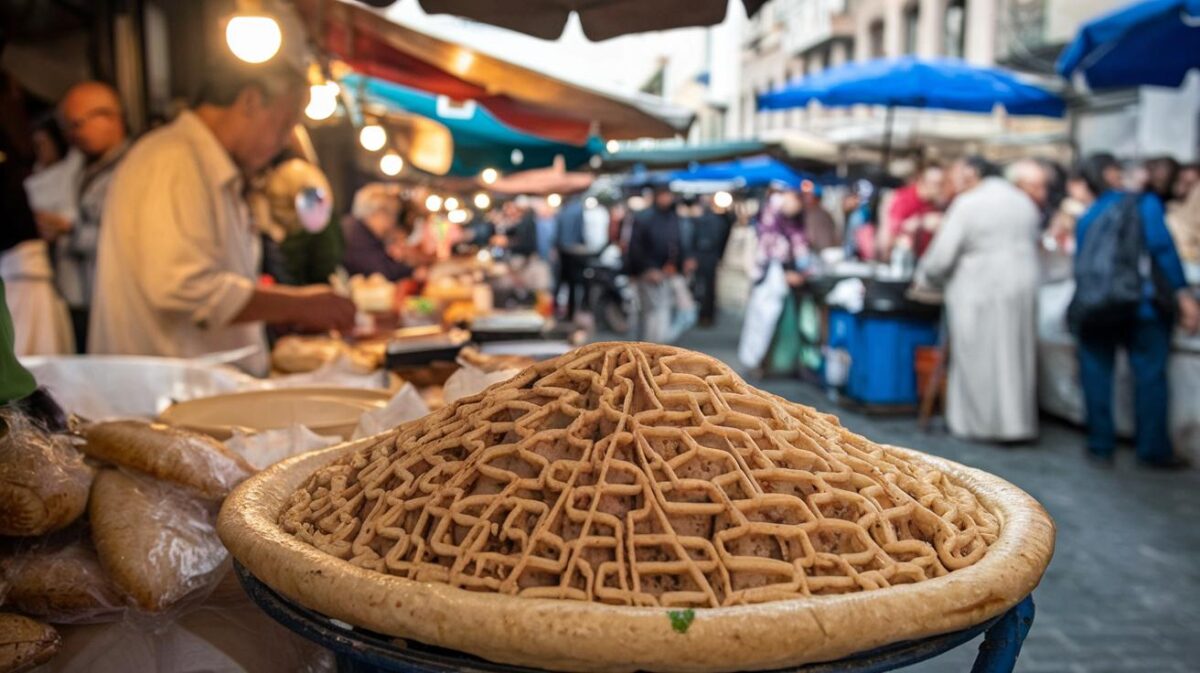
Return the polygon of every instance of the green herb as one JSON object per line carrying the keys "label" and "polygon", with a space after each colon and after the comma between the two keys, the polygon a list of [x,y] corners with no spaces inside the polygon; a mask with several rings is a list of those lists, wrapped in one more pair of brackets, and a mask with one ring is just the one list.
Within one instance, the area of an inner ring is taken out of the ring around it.
{"label": "green herb", "polygon": [[670,611],[667,613],[672,625],[672,628],[677,632],[682,634],[687,632],[695,617],[694,610],[690,608],[682,611]]}

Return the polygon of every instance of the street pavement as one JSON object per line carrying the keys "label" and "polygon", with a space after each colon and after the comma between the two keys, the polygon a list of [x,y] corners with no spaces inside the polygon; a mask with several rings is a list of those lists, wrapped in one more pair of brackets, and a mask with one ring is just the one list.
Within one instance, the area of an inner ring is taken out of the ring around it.
{"label": "street pavement", "polygon": [[[1038,443],[1016,447],[967,442],[950,437],[944,430],[922,433],[911,416],[872,416],[848,411],[834,403],[816,386],[787,378],[770,378],[752,383],[775,394],[838,415],[844,426],[877,442],[912,447],[999,475],[1035,496],[1053,516],[1058,531],[1055,557],[1034,596],[1037,614],[1016,669],[1018,673],[1200,672],[1200,515],[1200,470],[1166,473],[1136,467],[1131,450],[1120,451],[1115,468],[1094,466],[1082,456],[1082,434],[1076,427],[1044,417]],[[742,372],[735,356],[740,319],[726,314],[714,329],[692,329],[677,345],[716,356]],[[964,673],[970,671],[979,640],[904,670],[925,673]]]}

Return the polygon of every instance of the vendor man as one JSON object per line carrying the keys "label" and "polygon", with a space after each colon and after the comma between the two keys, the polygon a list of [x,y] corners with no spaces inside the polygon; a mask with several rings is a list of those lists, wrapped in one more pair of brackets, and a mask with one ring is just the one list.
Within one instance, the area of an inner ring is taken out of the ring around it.
{"label": "vendor man", "polygon": [[130,149],[114,177],[101,225],[89,352],[189,357],[224,351],[245,353],[236,363],[253,374],[266,374],[268,359],[263,323],[292,325],[313,330],[352,329],[355,310],[352,302],[333,293],[327,286],[289,287],[258,287],[260,241],[244,197],[246,177],[264,168],[284,145],[307,98],[308,87],[300,66],[281,55],[262,65],[239,64],[227,55],[216,56],[194,107],[169,124],[146,135]]}

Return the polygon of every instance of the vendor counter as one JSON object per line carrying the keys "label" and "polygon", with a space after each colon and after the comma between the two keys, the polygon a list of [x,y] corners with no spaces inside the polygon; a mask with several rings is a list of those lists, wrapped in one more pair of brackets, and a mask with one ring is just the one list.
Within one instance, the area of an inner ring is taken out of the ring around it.
{"label": "vendor counter", "polygon": [[828,275],[810,277],[805,284],[795,290],[791,306],[785,306],[768,359],[771,371],[787,371],[790,364],[798,362],[801,375],[837,392],[843,402],[877,411],[915,410],[919,400],[917,361],[919,351],[936,347],[939,342],[940,306],[916,302],[906,296],[910,281]]}

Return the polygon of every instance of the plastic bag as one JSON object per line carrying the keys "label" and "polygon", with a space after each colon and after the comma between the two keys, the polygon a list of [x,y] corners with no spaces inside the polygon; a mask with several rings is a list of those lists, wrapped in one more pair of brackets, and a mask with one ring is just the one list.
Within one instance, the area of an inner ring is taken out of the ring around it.
{"label": "plastic bag", "polygon": [[783,301],[790,291],[782,265],[778,262],[773,262],[768,267],[765,277],[752,290],[747,303],[745,318],[738,346],[738,359],[745,367],[757,367],[761,365],[769,349],[776,325],[783,308]]}
{"label": "plastic bag", "polygon": [[5,556],[0,562],[0,570],[9,589],[5,602],[9,606],[24,613],[52,624],[96,623],[120,620],[125,613],[126,603],[120,592],[103,570],[85,529],[81,527],[66,540],[50,540]]}
{"label": "plastic bag", "polygon": [[0,535],[15,536],[37,536],[64,528],[80,517],[85,510],[94,471],[71,445],[68,436],[48,432],[32,422],[22,413],[13,409],[0,409]]}
{"label": "plastic bag", "polygon": [[103,469],[95,479],[89,512],[92,537],[102,566],[113,582],[142,611],[157,614],[179,605],[186,599],[201,600],[216,584],[229,566],[228,553],[217,536],[215,525],[217,506],[170,484],[116,469]]}
{"label": "plastic bag", "polygon": [[675,301],[675,305],[668,337],[668,342],[674,342],[698,322],[698,308],[684,277],[679,275],[674,275],[667,280]]}

